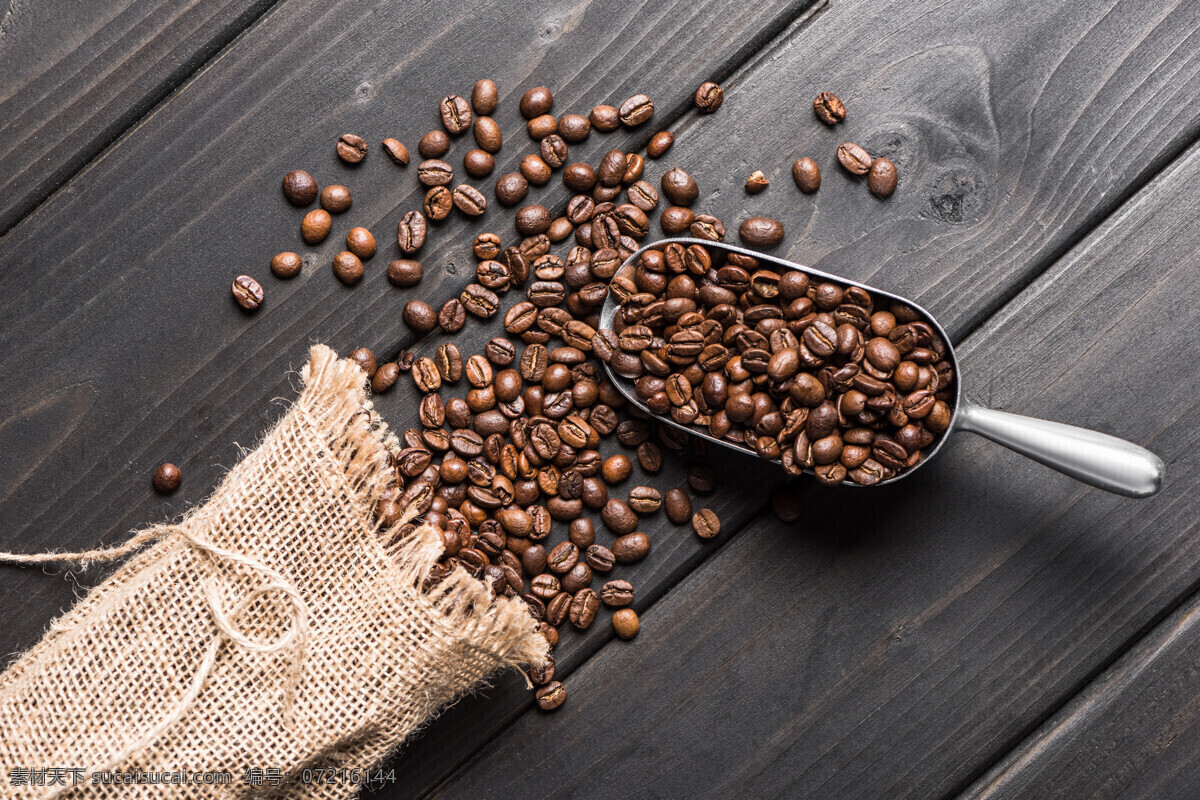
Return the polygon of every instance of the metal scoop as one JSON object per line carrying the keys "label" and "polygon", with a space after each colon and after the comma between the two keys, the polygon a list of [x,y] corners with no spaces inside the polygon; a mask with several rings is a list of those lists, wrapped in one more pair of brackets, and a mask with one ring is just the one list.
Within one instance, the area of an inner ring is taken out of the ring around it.
{"label": "metal scoop", "polygon": [[[951,433],[962,431],[978,434],[1064,474],[1101,489],[1133,498],[1149,497],[1160,490],[1164,476],[1164,465],[1161,459],[1147,449],[1110,435],[1070,425],[988,409],[968,401],[962,394],[960,369],[950,339],[932,315],[910,300],[888,292],[762,253],[717,242],[690,238],[670,238],[642,247],[623,263],[616,275],[630,275],[643,252],[677,242],[685,246],[697,245],[752,257],[768,268],[802,271],[812,278],[825,280],[845,286],[858,286],[875,296],[888,298],[906,305],[917,311],[946,343],[946,357],[953,367],[955,376],[951,423],[919,463],[876,485],[893,483],[911,474],[939,453]],[[746,446],[715,437],[699,426],[680,424],[669,416],[652,413],[634,391],[631,380],[618,374],[606,363],[605,368],[610,378],[628,401],[662,422],[694,436],[757,457],[755,451]],[[611,330],[620,304],[610,291],[601,311],[600,328]],[[845,480],[846,485],[861,486],[854,481]]]}

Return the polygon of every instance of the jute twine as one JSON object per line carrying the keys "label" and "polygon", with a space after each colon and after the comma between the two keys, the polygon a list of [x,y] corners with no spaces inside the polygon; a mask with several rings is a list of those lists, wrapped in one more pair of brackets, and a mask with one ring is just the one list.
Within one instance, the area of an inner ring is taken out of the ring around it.
{"label": "jute twine", "polygon": [[[83,768],[85,783],[92,772],[229,771],[234,779],[225,785],[12,786],[4,773],[0,795],[24,798],[245,797],[349,798],[360,791],[354,782],[304,783],[304,770],[374,768],[440,710],[502,668],[543,663],[548,647],[521,600],[492,597],[486,586],[459,568],[433,588],[422,584],[442,552],[442,532],[424,525],[402,536],[405,519],[382,531],[371,512],[393,478],[385,444],[396,440],[369,407],[362,370],[320,345],[312,347],[299,398],[263,441],[228,474],[211,498],[178,523],[141,531],[120,546],[74,553],[0,554],[0,561],[18,564],[110,562],[137,553],[52,625],[43,639],[0,676],[0,766],[9,769]],[[246,769],[279,770],[280,786],[251,785],[241,780]]]}

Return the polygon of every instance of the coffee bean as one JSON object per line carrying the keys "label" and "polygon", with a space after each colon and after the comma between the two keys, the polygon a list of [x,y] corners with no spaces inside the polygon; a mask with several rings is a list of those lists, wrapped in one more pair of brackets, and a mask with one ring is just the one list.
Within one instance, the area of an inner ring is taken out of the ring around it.
{"label": "coffee bean", "polygon": [[636,637],[640,630],[640,622],[637,614],[631,608],[622,608],[612,614],[612,623],[614,631],[618,637],[624,640],[628,640]]}
{"label": "coffee bean", "polygon": [[665,208],[660,217],[660,224],[665,234],[673,236],[678,235],[688,230],[695,219],[695,215],[689,208],[673,205]]}
{"label": "coffee bean", "polygon": [[599,608],[599,598],[595,591],[589,588],[582,588],[572,598],[569,609],[569,619],[572,624],[581,630],[586,630],[594,620]]}
{"label": "coffee bean", "polygon": [[694,97],[695,106],[703,113],[710,113],[714,112],[722,105],[724,97],[723,91],[721,87],[715,83],[711,82],[704,82],[697,90]]}
{"label": "coffee bean", "polygon": [[725,234],[725,228],[719,219],[711,215],[698,214],[689,228],[690,233],[694,237],[712,241],[723,241]]}
{"label": "coffee bean", "polygon": [[550,134],[541,140],[539,148],[542,160],[553,169],[557,169],[563,166],[566,162],[568,154],[568,147],[564,139],[557,134]]}
{"label": "coffee bean", "polygon": [[662,496],[658,490],[648,486],[640,486],[634,488],[630,493],[628,504],[636,513],[643,515],[653,513],[661,507],[663,502]]}
{"label": "coffee bean", "polygon": [[511,206],[521,201],[526,195],[528,191],[528,182],[522,173],[505,173],[498,179],[495,188],[495,194],[501,205]]}
{"label": "coffee bean", "polygon": [[316,245],[323,241],[331,231],[332,219],[329,213],[323,209],[316,209],[307,213],[301,222],[301,237],[308,245]]}
{"label": "coffee bean", "polygon": [[157,467],[152,477],[152,485],[155,491],[161,494],[169,494],[177,490],[181,482],[181,472],[177,466],[171,463],[163,463]]}
{"label": "coffee bean", "polygon": [[527,205],[517,210],[515,221],[517,231],[523,235],[528,236],[545,233],[548,229],[552,219],[551,215],[548,209],[540,205]]}
{"label": "coffee bean", "polygon": [[641,532],[631,532],[620,536],[614,541],[612,549],[616,562],[620,564],[631,564],[642,560],[650,551],[650,541],[648,536]]}
{"label": "coffee bean", "polygon": [[260,307],[264,299],[264,292],[262,286],[255,280],[249,276],[241,275],[236,277],[232,284],[232,293],[235,300],[244,310],[252,311]]}
{"label": "coffee bean", "polygon": [[553,106],[553,95],[547,87],[539,86],[527,90],[523,95],[519,104],[520,111],[523,117],[530,119],[549,112]]}
{"label": "coffee bean", "polygon": [[305,170],[292,170],[285,174],[282,183],[283,191],[287,200],[295,206],[305,206],[310,204],[316,199],[318,191],[318,185],[314,177]]}
{"label": "coffee bean", "polygon": [[617,535],[632,533],[636,528],[638,521],[637,515],[633,511],[625,502],[614,498],[608,500],[601,510],[601,520],[610,531]]}
{"label": "coffee bean", "polygon": [[661,182],[663,194],[673,206],[689,206],[698,198],[699,190],[695,181],[686,171],[676,167],[663,175]]}
{"label": "coffee bean", "polygon": [[448,185],[453,181],[454,173],[452,166],[444,161],[434,158],[423,160],[418,166],[418,180],[427,187]]}
{"label": "coffee bean", "polygon": [[557,126],[557,120],[552,114],[542,114],[528,121],[526,125],[528,135],[535,141],[540,142],[552,134],[556,136]]}
{"label": "coffee bean", "polygon": [[519,167],[521,173],[529,183],[540,186],[546,184],[552,176],[552,170],[538,154],[527,154],[521,161]]}
{"label": "coffee bean", "polygon": [[336,149],[338,156],[348,164],[357,164],[365,158],[368,148],[367,142],[360,136],[348,133],[341,136],[337,142]]}
{"label": "coffee bean", "polygon": [[467,312],[478,318],[485,319],[489,318],[495,314],[499,307],[499,299],[493,292],[478,284],[471,283],[465,288],[459,299]]}
{"label": "coffee bean", "polygon": [[792,174],[795,182],[800,191],[807,194],[811,194],[819,189],[821,181],[820,169],[814,160],[808,157],[802,157],[794,162],[792,169]]}
{"label": "coffee bean", "polygon": [[844,143],[837,148],[837,157],[840,164],[848,171],[856,175],[865,175],[870,169],[873,162],[872,157],[861,147],[852,143]]}
{"label": "coffee bean", "polygon": [[664,498],[664,506],[667,517],[674,525],[682,525],[692,517],[692,504],[686,492],[679,488],[672,488],[667,491]]}
{"label": "coffee bean", "polygon": [[419,390],[426,393],[437,391],[441,386],[441,377],[432,359],[425,357],[414,360],[412,368],[413,381]]}
{"label": "coffee bean", "polygon": [[605,583],[602,587],[599,594],[602,601],[610,607],[619,608],[625,607],[631,604],[634,598],[634,587],[628,581],[617,579]]}
{"label": "coffee bean", "polygon": [[669,131],[664,130],[657,133],[652,137],[647,145],[647,155],[655,159],[659,158],[665,154],[673,145],[674,135]]}
{"label": "coffee bean", "polygon": [[770,182],[761,170],[754,170],[747,179],[744,187],[746,192],[750,194],[757,194],[768,188]]}
{"label": "coffee bean", "polygon": [[425,241],[427,226],[425,218],[420,212],[410,211],[404,215],[398,225],[397,236],[398,245],[403,252],[410,255],[420,250]]}
{"label": "coffee bean", "polygon": [[346,245],[348,250],[360,259],[369,259],[376,253],[376,241],[370,231],[362,227],[355,227],[348,232],[346,238]]}
{"label": "coffee bean", "polygon": [[451,143],[450,139],[446,132],[442,130],[435,129],[426,133],[418,142],[418,152],[423,159],[440,159],[449,151]]}
{"label": "coffee bean", "polygon": [[868,173],[868,188],[874,194],[882,198],[890,197],[895,190],[898,178],[896,167],[891,160],[885,157],[874,159]]}
{"label": "coffee bean", "polygon": [[399,141],[393,138],[385,138],[382,142],[382,148],[386,154],[390,157],[393,162],[401,166],[407,166],[410,160],[410,155],[406,146]]}
{"label": "coffee bean", "polygon": [[364,271],[362,261],[354,253],[347,251],[342,251],[335,256],[332,263],[333,272],[338,279],[349,286],[355,284],[362,278]]}
{"label": "coffee bean", "polygon": [[464,156],[464,168],[468,175],[475,178],[483,178],[490,174],[494,168],[495,164],[494,156],[482,149],[471,149]]}
{"label": "coffee bean", "polygon": [[541,687],[536,691],[535,695],[538,705],[542,710],[549,711],[559,708],[565,702],[566,696],[566,690],[562,683],[555,681],[551,682]]}
{"label": "coffee bean", "polygon": [[495,259],[500,255],[502,248],[502,243],[500,237],[493,233],[485,233],[478,234],[473,243],[473,252],[478,259],[484,260]]}
{"label": "coffee bean", "polygon": [[437,326],[437,314],[431,306],[423,301],[413,300],[406,303],[402,312],[402,318],[405,324],[415,332],[422,335],[431,331]]}
{"label": "coffee bean", "polygon": [[379,367],[371,379],[371,384],[372,390],[376,393],[380,393],[385,392],[390,389],[398,378],[401,370],[396,362],[388,362]]}
{"label": "coffee bean", "polygon": [[568,143],[575,144],[586,140],[591,130],[591,123],[587,117],[579,114],[565,114],[558,121],[557,133]]}
{"label": "coffee bean", "polygon": [[632,465],[629,459],[622,454],[615,454],[604,461],[601,472],[604,481],[610,485],[615,485],[623,482],[630,477],[632,470]]}
{"label": "coffee bean", "polygon": [[273,274],[277,277],[285,279],[293,277],[301,271],[303,264],[301,257],[297,254],[293,252],[282,252],[273,257],[270,263],[270,268]]}
{"label": "coffee bean", "polygon": [[422,206],[423,212],[429,221],[439,222],[447,219],[454,206],[452,192],[444,186],[433,186],[427,191]]}
{"label": "coffee bean", "polygon": [[388,280],[394,285],[404,288],[410,288],[418,284],[421,280],[423,271],[420,262],[409,259],[398,259],[389,263],[387,270]]}
{"label": "coffee bean", "polygon": [[782,223],[776,219],[768,217],[752,217],[743,221],[739,227],[739,237],[747,246],[759,248],[772,247],[778,245],[784,237],[784,228]]}
{"label": "coffee bean", "polygon": [[831,92],[822,92],[814,98],[813,104],[814,112],[822,122],[832,126],[843,120],[846,115],[846,110],[841,100]]}
{"label": "coffee bean", "polygon": [[654,104],[646,94],[638,94],[627,99],[619,108],[618,112],[621,123],[629,127],[635,127],[649,120],[654,112]]}
{"label": "coffee bean", "polygon": [[452,134],[457,135],[463,133],[471,126],[472,114],[470,106],[464,98],[456,95],[451,95],[443,97],[439,105],[439,111],[444,127]]}
{"label": "coffee bean", "polygon": [[487,202],[485,197],[475,188],[467,184],[461,184],[454,189],[453,196],[453,202],[455,207],[468,216],[475,217],[482,215],[486,210]]}
{"label": "coffee bean", "polygon": [[692,521],[693,527],[698,536],[704,539],[712,539],[720,533],[720,521],[718,516],[711,509],[705,508],[694,514]]}
{"label": "coffee bean", "polygon": [[618,109],[610,105],[605,105],[601,104],[594,107],[589,115],[589,119],[593,127],[600,132],[611,132],[617,129],[620,124],[620,117]]}
{"label": "coffee bean", "polygon": [[498,88],[494,81],[485,78],[478,81],[474,84],[471,97],[471,104],[476,114],[481,115],[490,115],[496,109],[498,102]]}

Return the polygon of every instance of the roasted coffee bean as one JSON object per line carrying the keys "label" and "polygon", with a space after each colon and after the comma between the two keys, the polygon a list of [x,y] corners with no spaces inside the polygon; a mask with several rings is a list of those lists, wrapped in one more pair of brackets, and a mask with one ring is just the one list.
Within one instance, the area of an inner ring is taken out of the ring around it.
{"label": "roasted coffee bean", "polygon": [[724,95],[722,88],[714,82],[704,82],[697,90],[694,97],[695,106],[703,113],[711,113],[716,111],[723,103]]}
{"label": "roasted coffee bean", "polygon": [[496,109],[498,102],[498,88],[494,81],[485,78],[476,82],[473,88],[471,98],[471,104],[476,114],[481,115],[489,115]]}
{"label": "roasted coffee bean", "polygon": [[427,159],[418,166],[418,180],[427,187],[436,186],[445,186],[451,183],[454,177],[454,171],[451,165],[439,159]]}
{"label": "roasted coffee bean", "polygon": [[651,546],[649,537],[645,533],[639,532],[630,532],[617,538],[613,543],[612,550],[615,559],[618,564],[629,564],[638,562],[647,556]]}
{"label": "roasted coffee bean", "polygon": [[568,147],[564,139],[557,134],[553,133],[541,139],[539,147],[541,158],[552,169],[557,169],[565,165],[568,155]]}
{"label": "roasted coffee bean", "polygon": [[635,127],[649,120],[654,112],[654,105],[651,99],[645,94],[638,94],[627,99],[619,108],[618,113],[621,123],[629,127]]}
{"label": "roasted coffee bean", "polygon": [[589,119],[593,127],[600,132],[610,132],[616,130],[620,124],[620,117],[618,109],[610,105],[605,105],[601,104],[594,107],[589,115]]}
{"label": "roasted coffee bean", "polygon": [[867,182],[869,190],[874,194],[882,198],[890,197],[895,190],[898,178],[896,167],[891,160],[885,157],[881,157],[873,160],[869,169]]}
{"label": "roasted coffee bean", "polygon": [[494,168],[495,164],[495,159],[491,154],[482,149],[471,149],[463,157],[464,169],[470,177],[479,178],[483,178],[490,174]]}
{"label": "roasted coffee bean", "polygon": [[423,271],[420,262],[408,259],[398,259],[389,263],[387,270],[388,280],[394,285],[404,288],[411,288],[420,282]]}
{"label": "roasted coffee bean", "polygon": [[528,121],[526,126],[527,132],[532,139],[539,142],[552,134],[556,135],[557,127],[557,121],[553,115],[549,114],[542,114]]}
{"label": "roasted coffee bean", "polygon": [[687,481],[690,487],[695,491],[702,494],[710,493],[716,489],[716,478],[715,473],[712,468],[707,465],[699,464],[691,467],[687,473]]}
{"label": "roasted coffee bean", "polygon": [[520,100],[519,108],[523,117],[530,119],[549,112],[553,106],[553,95],[547,87],[540,86],[529,89],[525,92]]}
{"label": "roasted coffee bean", "polygon": [[443,186],[434,186],[429,189],[425,196],[422,207],[425,215],[429,220],[437,222],[444,220],[448,217],[454,206],[453,198],[450,190]]}
{"label": "roasted coffee bean", "polygon": [[367,142],[359,135],[346,133],[342,135],[337,142],[336,151],[339,157],[345,162],[351,164],[357,164],[365,158],[368,148]]}
{"label": "roasted coffee bean", "polygon": [[599,596],[591,588],[582,588],[574,595],[569,605],[569,620],[576,627],[582,630],[588,629],[594,620],[599,608]]}
{"label": "roasted coffee bean", "polygon": [[419,334],[424,334],[433,330],[437,325],[437,315],[433,308],[423,301],[413,300],[405,304],[402,313],[402,319],[406,325]]}
{"label": "roasted coffee bean", "polygon": [[719,219],[713,216],[705,214],[699,214],[695,219],[689,229],[693,237],[713,241],[723,241],[725,234],[725,228]]}
{"label": "roasted coffee bean", "polygon": [[821,181],[821,175],[819,167],[815,161],[808,157],[802,157],[794,162],[792,169],[792,174],[795,182],[800,191],[807,194],[815,193],[819,188]]}
{"label": "roasted coffee bean", "polygon": [[557,709],[565,702],[566,696],[566,690],[562,683],[556,681],[552,681],[538,689],[535,693],[536,700],[539,707],[545,711],[551,711]]}
{"label": "roasted coffee bean", "polygon": [[676,167],[663,175],[661,182],[663,194],[673,206],[690,206],[699,197],[699,189],[694,179],[682,169]]}
{"label": "roasted coffee bean", "polygon": [[615,454],[604,461],[601,471],[601,475],[606,483],[610,485],[615,485],[623,482],[628,479],[632,472],[632,465],[629,459],[622,454]]}
{"label": "roasted coffee bean", "polygon": [[443,98],[439,105],[439,111],[444,127],[452,134],[457,135],[463,133],[471,126],[472,114],[470,106],[464,98],[456,95],[450,95]]}
{"label": "roasted coffee bean", "polygon": [[688,208],[674,205],[664,209],[660,217],[660,224],[664,232],[668,235],[674,236],[688,231],[695,218],[695,214]]}
{"label": "roasted coffee bean", "polygon": [[628,505],[638,514],[648,514],[653,513],[661,507],[663,502],[662,496],[658,490],[648,486],[639,486],[630,491]]}
{"label": "roasted coffee bean", "polygon": [[612,623],[614,631],[618,637],[624,640],[628,640],[636,637],[640,630],[640,622],[637,613],[629,608],[622,608],[612,614]]}
{"label": "roasted coffee bean", "polygon": [[473,251],[476,257],[482,260],[498,258],[502,251],[502,243],[500,237],[495,234],[486,232],[478,235],[473,242]]}
{"label": "roasted coffee bean", "polygon": [[347,249],[360,259],[369,259],[376,253],[376,242],[373,236],[365,227],[355,227],[348,232],[346,238]]}
{"label": "roasted coffee bean", "polygon": [[357,364],[366,374],[369,379],[375,372],[378,365],[375,357],[371,350],[367,348],[358,348],[350,353],[349,358]]}
{"label": "roasted coffee bean", "polygon": [[565,114],[558,120],[557,133],[568,143],[580,143],[587,139],[591,129],[591,123],[587,117],[579,114]]}
{"label": "roasted coffee bean", "polygon": [[573,569],[579,558],[579,548],[574,544],[568,541],[556,545],[549,553],[547,557],[547,566],[553,573],[564,574]]}
{"label": "roasted coffee bean", "polygon": [[852,143],[844,143],[837,148],[837,158],[840,164],[848,171],[856,175],[862,175],[867,174],[873,163],[872,157],[861,147]]}
{"label": "roasted coffee bean", "polygon": [[453,190],[453,205],[463,213],[472,217],[480,216],[485,212],[487,204],[486,198],[475,188],[467,184],[461,184]]}
{"label": "roasted coffee bean", "polygon": [[499,307],[499,299],[493,292],[478,284],[472,283],[465,288],[459,298],[466,311],[474,316],[483,319],[489,318],[495,314]]}
{"label": "roasted coffee bean", "polygon": [[744,186],[745,190],[748,194],[756,194],[761,192],[768,188],[770,181],[761,170],[754,170],[747,179]]}
{"label": "roasted coffee bean", "polygon": [[410,255],[418,251],[425,242],[427,227],[425,218],[420,212],[410,211],[404,215],[398,225],[397,236],[398,245],[403,252]]}
{"label": "roasted coffee bean", "polygon": [[638,519],[632,509],[623,501],[611,497],[601,510],[601,519],[607,529],[617,535],[621,535],[633,532],[636,528]]}
{"label": "roasted coffee bean", "polygon": [[779,244],[784,236],[784,226],[779,220],[768,217],[752,217],[743,221],[739,227],[739,236],[744,243],[750,247],[763,248],[772,247]]}
{"label": "roasted coffee bean", "polygon": [[620,184],[627,166],[627,158],[625,153],[617,148],[607,152],[603,158],[597,170],[597,178],[601,186],[616,187]]}
{"label": "roasted coffee bean", "polygon": [[299,273],[303,266],[303,262],[300,256],[293,252],[282,252],[273,257],[270,263],[270,268],[273,274],[277,277],[285,279],[293,277]]}
{"label": "roasted coffee bean", "polygon": [[538,186],[543,185],[549,181],[552,175],[552,170],[540,156],[535,154],[529,154],[522,159],[519,166],[521,174],[526,178],[528,182]]}
{"label": "roasted coffee bean", "polygon": [[442,130],[430,130],[418,142],[418,152],[423,159],[440,159],[449,151],[451,142],[446,132]]}
{"label": "roasted coffee bean", "polygon": [[569,592],[573,594],[577,593],[582,590],[589,588],[593,578],[593,572],[591,567],[584,561],[580,560],[571,570],[562,577],[561,583],[563,591]]}
{"label": "roasted coffee bean", "polygon": [[287,200],[292,204],[299,207],[309,205],[316,199],[318,192],[318,185],[314,177],[306,171],[297,169],[286,173],[282,182],[283,191]]}
{"label": "roasted coffee bean", "polygon": [[517,231],[526,237],[544,233],[549,227],[552,217],[549,210],[543,206],[537,204],[524,206],[517,211],[515,221]]}
{"label": "roasted coffee bean", "polygon": [[[581,193],[589,191],[595,186],[597,179],[596,172],[589,164],[578,162],[567,165],[563,172],[563,184],[573,191]],[[577,205],[575,213],[568,210],[568,216],[574,223],[579,224],[588,221],[595,204],[591,199],[585,197],[592,204],[587,207],[588,216],[582,216]]]}
{"label": "roasted coffee bean", "polygon": [[264,300],[265,295],[262,286],[254,279],[244,274],[236,277],[231,286],[232,295],[240,307],[248,311],[252,311],[260,307]]}
{"label": "roasted coffee bean", "polygon": [[349,286],[355,284],[362,278],[364,271],[362,261],[354,253],[347,251],[342,251],[335,256],[332,263],[333,272],[338,279]]}
{"label": "roasted coffee bean", "polygon": [[528,191],[528,181],[522,173],[506,173],[498,179],[495,188],[495,194],[501,205],[512,206],[524,199]]}
{"label": "roasted coffee bean", "polygon": [[152,485],[155,491],[161,494],[168,494],[177,490],[181,482],[181,472],[177,466],[171,463],[163,463],[157,467],[152,477]]}
{"label": "roasted coffee bean", "polygon": [[628,581],[617,579],[605,583],[600,590],[599,596],[606,605],[616,608],[622,608],[632,604],[634,597],[634,587]]}
{"label": "roasted coffee bean", "polygon": [[814,98],[813,104],[814,112],[822,122],[832,126],[843,120],[846,115],[846,110],[841,100],[831,92],[822,92]]}
{"label": "roasted coffee bean", "polygon": [[407,166],[410,160],[410,155],[406,146],[399,141],[393,138],[385,138],[382,142],[382,148],[392,161],[401,166]]}
{"label": "roasted coffee bean", "polygon": [[352,198],[349,189],[342,185],[334,185],[327,186],[321,191],[320,198],[321,207],[332,214],[345,213],[352,205]]}
{"label": "roasted coffee bean", "polygon": [[665,512],[669,520],[676,525],[685,524],[692,516],[692,505],[690,499],[685,491],[679,488],[672,488],[666,492],[664,499]]}
{"label": "roasted coffee bean", "polygon": [[321,209],[314,209],[306,214],[301,223],[301,236],[306,244],[315,245],[323,241],[328,235],[332,226],[332,219],[328,211]]}

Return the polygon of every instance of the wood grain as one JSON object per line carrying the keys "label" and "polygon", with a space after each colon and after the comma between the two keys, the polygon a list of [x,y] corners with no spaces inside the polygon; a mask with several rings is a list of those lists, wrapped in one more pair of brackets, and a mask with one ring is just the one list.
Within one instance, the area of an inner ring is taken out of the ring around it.
{"label": "wood grain", "polygon": [[120,0],[114,2],[7,0],[0,22],[0,235],[7,231],[78,170],[95,157],[247,27],[269,10],[277,0],[222,0],[213,3],[194,0]]}
{"label": "wood grain", "polygon": [[[611,643],[571,676],[567,686],[578,689],[556,715],[528,713],[442,789],[442,797],[519,797],[535,786],[548,797],[611,796],[674,797],[701,785],[705,797],[949,797],[964,787],[1095,676],[1196,587],[1197,399],[1200,387],[1188,341],[1200,320],[1195,304],[1178,302],[1200,289],[1200,237],[1189,230],[1198,208],[1192,189],[1200,173],[1200,146],[1195,147],[959,348],[969,395],[1006,410],[1073,422],[1127,437],[1158,452],[1167,463],[1167,482],[1160,496],[1136,502],[1090,489],[984,441],[962,434],[930,465],[904,483],[864,493],[844,488],[810,493],[807,516],[794,527],[759,519],[645,614],[637,641]],[[989,783],[995,797],[1178,797],[1194,776],[1194,619],[1190,608],[1087,694],[1084,707],[1053,721],[1046,736],[1025,746],[1023,761]],[[1159,649],[1180,654],[1166,662],[1146,660]]]}

